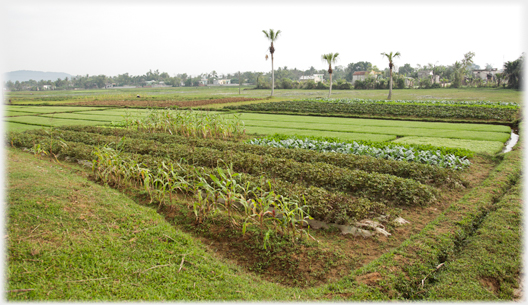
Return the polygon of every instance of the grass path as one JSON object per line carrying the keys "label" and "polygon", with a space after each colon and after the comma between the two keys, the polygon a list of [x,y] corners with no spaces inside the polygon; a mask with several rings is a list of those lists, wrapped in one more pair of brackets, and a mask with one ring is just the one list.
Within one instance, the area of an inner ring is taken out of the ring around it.
{"label": "grass path", "polygon": [[140,206],[115,190],[97,185],[76,174],[75,168],[63,168],[51,162],[40,160],[29,154],[10,149],[7,153],[8,161],[7,234],[6,243],[8,248],[7,287],[7,300],[140,300],[144,301],[165,300],[288,300],[299,294],[300,289],[289,289],[259,279],[206,251],[206,247],[189,235],[175,229],[151,208]]}

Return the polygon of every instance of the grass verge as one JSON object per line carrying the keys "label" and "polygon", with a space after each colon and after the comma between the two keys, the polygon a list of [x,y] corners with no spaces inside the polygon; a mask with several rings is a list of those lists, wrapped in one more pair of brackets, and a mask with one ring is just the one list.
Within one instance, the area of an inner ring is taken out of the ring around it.
{"label": "grass verge", "polygon": [[299,294],[300,289],[290,289],[261,280],[244,272],[240,268],[222,260],[206,250],[204,245],[184,233],[175,229],[152,209],[138,205],[119,192],[87,181],[85,177],[78,176],[74,167],[64,168],[52,162],[40,160],[28,154],[10,148],[8,154],[7,241],[7,300],[98,300],[102,301],[119,300],[288,300]]}

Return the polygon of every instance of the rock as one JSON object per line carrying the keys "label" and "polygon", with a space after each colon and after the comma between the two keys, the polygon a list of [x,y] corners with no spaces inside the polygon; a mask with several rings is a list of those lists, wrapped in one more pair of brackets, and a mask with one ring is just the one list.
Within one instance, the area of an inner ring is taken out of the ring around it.
{"label": "rock", "polygon": [[409,224],[410,222],[400,217],[398,217],[395,219],[394,220],[395,223],[400,225]]}
{"label": "rock", "polygon": [[329,228],[328,224],[322,221],[320,221],[312,219],[310,220],[311,219],[307,220],[307,221],[311,228],[316,229],[316,230],[322,228],[327,229]]}

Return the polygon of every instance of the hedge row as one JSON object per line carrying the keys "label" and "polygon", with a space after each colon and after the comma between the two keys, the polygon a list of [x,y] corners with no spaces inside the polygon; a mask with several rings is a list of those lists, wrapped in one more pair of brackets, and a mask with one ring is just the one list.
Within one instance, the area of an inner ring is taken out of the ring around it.
{"label": "hedge row", "polygon": [[[297,182],[324,188],[331,191],[341,191],[384,203],[392,205],[426,205],[436,201],[437,189],[420,183],[414,180],[397,177],[392,175],[376,173],[369,173],[364,171],[347,169],[321,162],[305,163],[283,158],[277,158],[267,155],[257,155],[249,153],[229,151],[221,151],[204,147],[190,147],[186,145],[164,144],[149,140],[129,139],[120,147],[129,152],[167,158],[177,161],[183,159],[196,165],[214,168],[218,166],[221,161],[232,165],[235,171],[259,176],[264,175],[285,180],[291,182]],[[42,141],[49,141],[49,137],[42,136]]]}
{"label": "hedge row", "polygon": [[[331,192],[320,187],[308,186],[296,183],[292,183],[279,179],[264,180],[260,177],[247,174],[241,174],[238,179],[241,184],[250,183],[250,187],[259,186],[267,191],[271,190],[286,197],[301,200],[305,199],[309,209],[309,213],[314,219],[342,224],[351,223],[367,218],[371,218],[383,214],[394,214],[393,209],[388,208],[385,204],[360,197],[355,197],[342,192]],[[53,153],[57,155],[60,160],[67,157],[72,160],[93,160],[92,150],[95,146],[79,142],[63,141],[62,145],[58,141],[53,144]],[[49,151],[49,138],[34,134],[24,133],[20,134],[10,134],[9,140],[16,147],[32,148],[34,144],[41,144],[43,150]],[[159,163],[163,161],[171,161],[164,157],[156,157],[131,153],[124,153],[124,156],[141,163],[152,171],[156,170]],[[181,162],[182,168],[182,175],[186,175],[198,168]],[[215,174],[214,169],[203,167],[199,169],[208,174]]]}
{"label": "hedge row", "polygon": [[510,122],[514,121],[519,110],[510,108],[497,108],[465,106],[450,107],[434,105],[394,104],[383,104],[371,103],[367,104],[349,103],[341,103],[310,101],[281,101],[283,102],[263,103],[223,107],[226,109],[247,111],[270,112],[278,113],[282,112],[295,113],[315,113],[319,114],[324,113],[338,114],[339,113],[359,115],[390,116],[407,116],[425,118],[453,118],[464,119],[495,120],[503,122]]}
{"label": "hedge row", "polygon": [[[306,163],[321,162],[352,170],[356,169],[372,173],[376,172],[415,180],[421,183],[438,186],[445,185],[468,184],[461,180],[459,172],[426,164],[379,159],[368,156],[349,155],[332,153],[321,153],[315,151],[259,146],[243,143],[236,143],[217,140],[208,140],[171,135],[160,133],[143,133],[122,129],[111,129],[88,126],[78,127],[61,127],[61,132],[65,139],[72,140],[80,139],[82,133],[76,133],[71,130],[90,132],[82,136],[85,143],[92,144],[108,143],[108,136],[113,136],[115,142],[122,136],[154,141],[165,144],[180,144],[192,147],[207,147],[223,151],[232,151],[250,153],[258,155],[267,155],[277,158],[284,158]],[[29,131],[35,133],[42,133],[42,131]]]}

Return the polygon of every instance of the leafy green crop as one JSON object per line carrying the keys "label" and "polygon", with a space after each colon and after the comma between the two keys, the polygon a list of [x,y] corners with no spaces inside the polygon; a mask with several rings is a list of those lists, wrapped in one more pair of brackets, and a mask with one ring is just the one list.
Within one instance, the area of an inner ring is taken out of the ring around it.
{"label": "leafy green crop", "polygon": [[302,100],[300,101],[288,101],[269,103],[259,103],[246,105],[232,106],[225,107],[225,109],[244,111],[250,111],[280,113],[302,113],[325,114],[341,114],[361,116],[384,117],[400,117],[404,116],[418,118],[466,119],[467,120],[490,120],[504,122],[510,122],[514,121],[520,109],[513,106],[498,106],[458,105],[454,107],[449,107],[444,105],[432,104],[402,103],[397,104],[387,103],[378,103],[374,102],[370,103],[334,102],[323,102],[312,100]]}
{"label": "leafy green crop", "polygon": [[464,157],[460,157],[450,154],[442,154],[440,150],[435,151],[429,150],[415,150],[411,148],[406,148],[402,146],[393,145],[380,148],[362,144],[355,142],[351,143],[322,141],[307,139],[299,139],[291,138],[277,141],[273,139],[264,139],[253,139],[248,141],[248,143],[256,145],[278,147],[294,149],[297,148],[310,150],[314,150],[320,152],[331,152],[347,154],[362,155],[368,155],[377,158],[400,161],[415,162],[433,165],[441,167],[456,169],[462,169],[470,165],[470,161]]}

